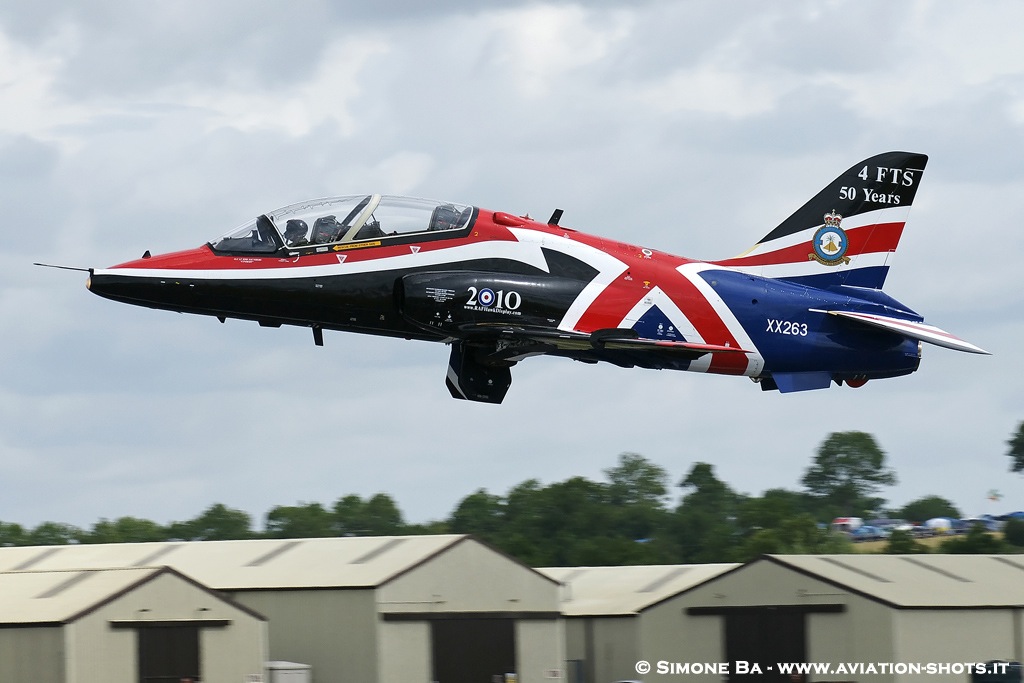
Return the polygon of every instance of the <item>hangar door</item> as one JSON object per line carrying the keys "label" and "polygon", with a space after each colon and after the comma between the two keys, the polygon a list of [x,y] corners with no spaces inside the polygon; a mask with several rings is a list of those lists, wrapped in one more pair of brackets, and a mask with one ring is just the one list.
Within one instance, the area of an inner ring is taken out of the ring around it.
{"label": "hangar door", "polygon": [[[778,672],[777,662],[801,663],[806,661],[805,615],[802,611],[761,608],[733,612],[725,615],[725,660],[731,663],[729,681],[788,681],[788,677]],[[741,661],[759,665],[760,674],[744,675],[736,671],[735,663]]]}
{"label": "hangar door", "polygon": [[[806,616],[810,613],[840,613],[845,611],[845,606],[840,604],[819,604],[815,605],[785,605],[734,607],[689,607],[686,611],[691,616],[717,616],[722,618],[724,635],[724,660],[730,663],[729,683],[789,683],[790,678],[780,673],[777,663],[802,663],[807,661],[806,636]],[[737,662],[747,662],[748,672],[737,671]],[[759,673],[752,668],[756,663]]]}
{"label": "hangar door", "polygon": [[494,676],[500,676],[502,681],[506,673],[515,673],[515,620],[510,618],[451,618],[431,620],[433,680],[439,683],[475,683],[495,680]]}
{"label": "hangar door", "polygon": [[178,683],[184,680],[200,682],[200,660],[199,627],[186,625],[138,629],[138,658],[140,683],[162,683],[169,682]]}

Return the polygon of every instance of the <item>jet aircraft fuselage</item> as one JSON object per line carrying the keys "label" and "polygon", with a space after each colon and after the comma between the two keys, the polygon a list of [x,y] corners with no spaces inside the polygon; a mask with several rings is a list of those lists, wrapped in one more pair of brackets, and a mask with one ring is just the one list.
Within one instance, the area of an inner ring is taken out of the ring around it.
{"label": "jet aircraft fuselage", "polygon": [[628,367],[682,370],[751,377],[765,389],[797,391],[910,374],[919,367],[921,341],[981,354],[982,350],[924,322],[922,317],[881,290],[924,168],[925,156],[895,152],[868,159],[851,168],[743,256],[722,261],[699,261],[587,234],[559,225],[560,210],[546,222],[477,207],[397,196],[356,195],[303,202],[264,214],[219,239],[187,251],[144,258],[90,273],[89,289],[105,298],[154,308],[255,321],[264,326],[309,326],[319,346],[325,329],[443,342],[453,347],[446,381],[455,398],[500,403],[511,382],[510,367],[531,355],[545,354]]}

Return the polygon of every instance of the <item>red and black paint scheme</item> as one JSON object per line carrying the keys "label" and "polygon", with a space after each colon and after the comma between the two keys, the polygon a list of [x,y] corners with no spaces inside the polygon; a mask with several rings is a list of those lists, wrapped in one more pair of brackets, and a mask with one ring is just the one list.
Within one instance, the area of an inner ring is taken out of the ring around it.
{"label": "red and black paint scheme", "polygon": [[548,354],[592,363],[749,376],[763,388],[791,392],[911,374],[919,367],[921,341],[973,353],[985,351],[923,322],[923,317],[881,291],[928,159],[923,155],[893,151],[865,160],[849,169],[743,255],[722,261],[697,261],[560,227],[560,209],[546,222],[465,205],[375,194],[311,200],[264,214],[219,239],[192,250],[143,258],[106,269],[90,270],[89,288],[101,297],[152,308],[256,321],[263,326],[309,326],[319,346],[325,329],[443,342],[452,345],[446,384],[455,398],[500,404],[511,383],[511,366],[532,355]]}

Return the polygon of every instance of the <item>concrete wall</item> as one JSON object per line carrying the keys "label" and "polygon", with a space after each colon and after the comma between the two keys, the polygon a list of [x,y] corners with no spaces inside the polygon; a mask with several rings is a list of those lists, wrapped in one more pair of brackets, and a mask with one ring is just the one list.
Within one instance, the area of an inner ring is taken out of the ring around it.
{"label": "concrete wall", "polygon": [[[844,605],[843,613],[809,613],[806,617],[807,660],[811,662],[869,662],[892,661],[894,656],[892,610],[871,600],[769,562],[759,562],[740,569],[644,611],[640,617],[641,658],[650,662],[655,671],[658,662],[715,664],[725,661],[725,616],[694,616],[686,613],[689,607],[737,607],[783,605]],[[664,674],[657,677],[659,681],[707,681],[706,675]],[[813,681],[852,680],[850,675],[811,675]],[[878,675],[871,678],[877,683],[892,683],[893,677]]]}
{"label": "concrete wall", "polygon": [[134,628],[111,628],[110,621],[155,620],[230,620],[230,625],[220,627],[200,629],[200,651],[203,680],[245,680],[245,675],[262,673],[266,659],[264,622],[173,574],[163,574],[123,595],[66,627],[69,677],[75,683],[134,683],[138,680],[137,634]]}
{"label": "concrete wall", "polygon": [[494,611],[522,612],[527,611],[559,612],[559,584],[476,542],[463,541],[437,556],[378,588],[378,603],[380,613]]}
{"label": "concrete wall", "polygon": [[588,620],[584,618],[566,618],[563,622],[563,632],[565,655],[565,660],[576,660],[585,661],[587,657],[586,644],[586,625]]}
{"label": "concrete wall", "polygon": [[312,665],[312,683],[375,683],[379,680],[378,663],[378,621],[373,589],[354,590],[301,590],[239,591],[232,595],[237,601],[266,616],[269,621],[270,660],[284,660]]}
{"label": "concrete wall", "polygon": [[413,682],[426,682],[432,679],[432,648],[430,623],[426,621],[379,622],[380,645],[378,656],[378,669],[380,673],[380,681]]}
{"label": "concrete wall", "polygon": [[65,680],[64,671],[64,633],[60,625],[51,627],[22,627],[0,628],[0,683],[61,683]]}
{"label": "concrete wall", "polygon": [[[1013,660],[1021,648],[1020,635],[1014,624],[1018,610],[1008,609],[985,609],[981,610],[905,610],[897,612],[893,619],[896,625],[894,638],[897,662],[944,663],[982,663],[992,660]],[[951,671],[926,676],[931,683],[962,683],[970,678],[968,673]],[[920,680],[922,675],[896,675],[896,681]]]}
{"label": "concrete wall", "polygon": [[[380,622],[378,665],[381,681],[430,681],[433,667],[432,660],[431,626],[429,620],[417,621]],[[550,683],[549,673],[557,671],[564,672],[565,660],[561,622],[553,620],[536,621],[528,620],[517,620],[515,628],[517,661],[516,665],[520,683]]]}
{"label": "concrete wall", "polygon": [[[829,614],[809,614],[806,619],[807,656],[808,662],[836,663],[843,662],[890,662],[894,660],[893,621],[894,611],[889,607],[858,595],[846,593],[842,598],[835,601],[846,605],[845,613]],[[816,674],[809,677],[812,681],[847,681],[864,677],[839,673],[835,674]],[[871,680],[880,683],[891,683],[892,677],[884,674],[870,675]]]}
{"label": "concrete wall", "polygon": [[575,617],[566,619],[565,626],[566,659],[583,661],[585,668],[585,681],[594,683],[613,680],[636,679],[635,664],[641,658],[644,641],[641,632],[641,619],[635,616],[616,616],[612,617]]}
{"label": "concrete wall", "polygon": [[[687,602],[684,595],[661,603],[645,610],[638,617],[638,637],[640,648],[637,659],[649,662],[655,672],[659,662],[717,663],[724,660],[724,635],[722,618],[715,616],[693,617],[685,613]],[[650,678],[658,680],[690,680],[665,674]],[[698,676],[693,679],[707,683],[712,680],[721,680],[716,676]],[[642,678],[634,672],[633,678]]]}
{"label": "concrete wall", "polygon": [[[565,670],[562,623],[556,618],[531,618],[530,613],[557,615],[559,608],[559,585],[540,574],[479,543],[465,541],[377,588],[377,608],[381,614],[425,615],[423,621],[381,621],[379,663],[382,681],[428,681],[432,670],[429,618],[431,614],[507,613],[516,618],[515,636],[519,682],[524,683],[550,681],[546,676],[549,672]],[[409,677],[399,679],[398,672]]]}
{"label": "concrete wall", "polygon": [[517,620],[515,632],[518,680],[522,683],[552,683],[548,673],[560,672],[563,680],[565,675],[565,658],[563,621],[557,620]]}
{"label": "concrete wall", "polygon": [[[1008,609],[964,610],[901,610],[769,562],[757,562],[645,611],[640,618],[641,657],[656,667],[659,660],[684,663],[725,661],[724,616],[692,616],[686,613],[688,607],[732,607],[786,605],[843,605],[844,612],[806,614],[807,661],[832,664],[847,663],[979,662],[1014,658],[1022,649],[1019,610]],[[811,673],[809,681],[845,681],[869,678],[876,683],[910,683],[921,676],[891,672],[868,675],[857,673]],[[928,680],[938,683],[965,683],[970,674],[958,673],[929,675]],[[677,674],[658,675],[658,681],[696,681],[700,676]]]}

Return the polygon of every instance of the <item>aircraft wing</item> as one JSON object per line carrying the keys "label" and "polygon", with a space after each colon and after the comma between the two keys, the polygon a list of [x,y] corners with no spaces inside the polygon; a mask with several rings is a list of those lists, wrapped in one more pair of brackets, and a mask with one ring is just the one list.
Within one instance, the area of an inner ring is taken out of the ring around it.
{"label": "aircraft wing", "polygon": [[978,354],[990,355],[988,352],[937,327],[918,322],[874,314],[848,311],[810,309],[815,312],[825,313],[896,333],[917,340],[960,351]]}
{"label": "aircraft wing", "polygon": [[496,336],[503,339],[527,341],[564,350],[601,350],[654,351],[675,353],[695,358],[711,353],[747,353],[747,350],[737,347],[680,341],[642,338],[634,330],[626,328],[613,328],[597,330],[591,333],[570,332],[549,328],[522,326],[476,324],[459,328],[467,337],[480,336]]}

